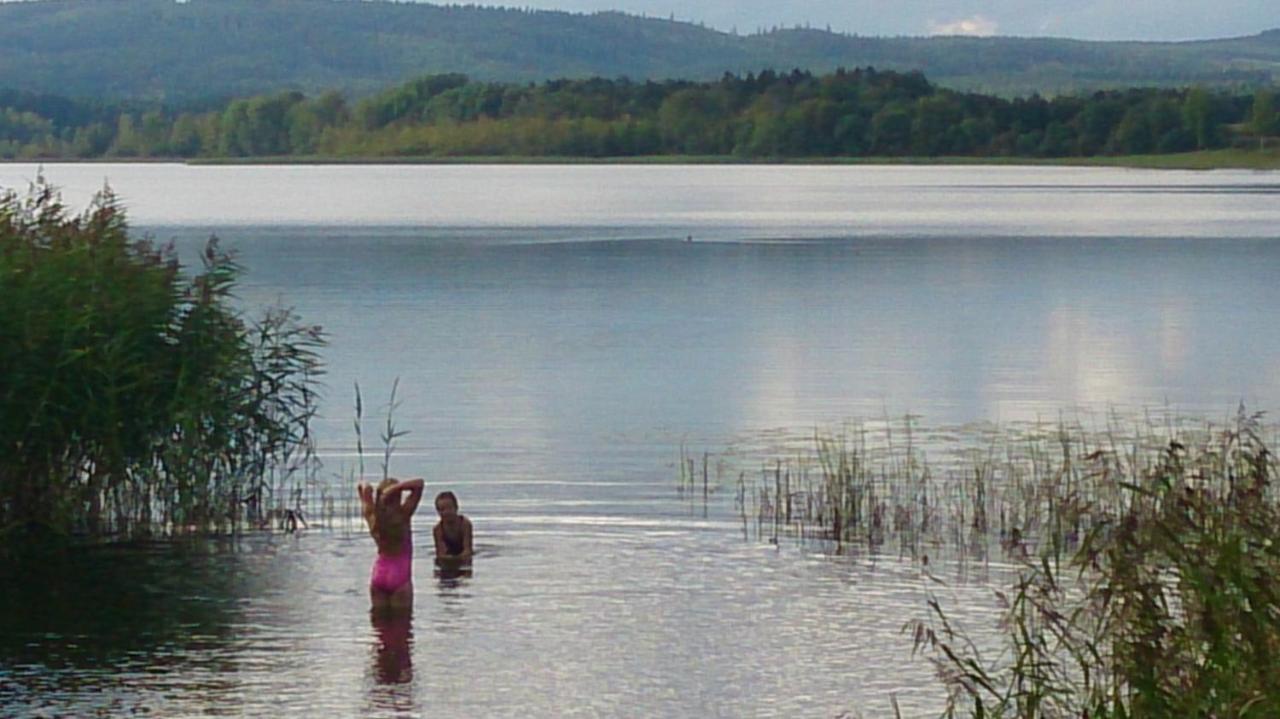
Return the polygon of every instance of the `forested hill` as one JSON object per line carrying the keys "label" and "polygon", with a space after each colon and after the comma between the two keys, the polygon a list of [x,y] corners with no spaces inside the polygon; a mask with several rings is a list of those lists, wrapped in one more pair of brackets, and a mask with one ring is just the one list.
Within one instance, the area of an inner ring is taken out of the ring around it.
{"label": "forested hill", "polygon": [[723,73],[798,68],[822,73],[841,66],[923,70],[939,85],[1009,95],[1144,85],[1255,84],[1280,80],[1280,30],[1236,39],[1175,43],[1124,43],[1015,38],[867,38],[807,29],[787,29],[747,35],[719,32],[693,24],[613,13],[584,14],[375,1],[323,0],[38,0],[31,2],[0,2],[0,87],[77,97],[182,101],[292,89],[310,92],[331,88],[362,95],[428,73],[460,72],[479,80],[532,81],[550,78],[608,77],[712,79]]}

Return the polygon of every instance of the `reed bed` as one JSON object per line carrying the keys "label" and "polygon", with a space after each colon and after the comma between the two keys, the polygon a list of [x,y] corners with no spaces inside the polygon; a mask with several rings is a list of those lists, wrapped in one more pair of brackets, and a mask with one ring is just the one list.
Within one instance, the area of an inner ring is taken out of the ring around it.
{"label": "reed bed", "polygon": [[[1056,420],[1000,426],[979,424],[957,427],[922,427],[916,417],[850,423],[836,433],[816,431],[806,438],[792,437],[754,451],[695,455],[682,448],[677,485],[681,496],[694,499],[728,489],[735,494],[735,506],[747,536],[774,542],[783,537],[830,543],[834,552],[861,547],[922,557],[934,550],[969,556],[988,556],[991,551],[1033,555],[1043,548],[1059,553],[1070,549],[1093,525],[1097,517],[1108,517],[1135,501],[1124,483],[1159,465],[1170,442],[1195,449],[1197,461],[1205,461],[1209,447],[1230,418],[1217,422],[1169,413],[1126,417],[1113,413],[1101,416],[1060,417]],[[1274,439],[1276,428],[1257,424],[1257,431]],[[1095,512],[1075,512],[1080,505],[1094,508]]]}
{"label": "reed bed", "polygon": [[[746,532],[771,541],[786,537],[826,542],[837,552],[857,545],[917,555],[928,574],[927,552],[951,551],[960,556],[995,554],[1018,570],[1016,580],[993,596],[1004,612],[995,641],[984,631],[980,640],[952,621],[939,589],[930,593],[928,617],[906,623],[917,649],[934,662],[950,696],[945,717],[1280,717],[1280,489],[1276,488],[1275,426],[1241,408],[1236,417],[1218,423],[1171,415],[1122,419],[1111,414],[1098,429],[1062,419],[1052,424],[922,431],[913,419],[852,426],[838,435],[813,434],[806,445],[789,445],[786,458],[764,461],[751,481],[740,470],[735,494]],[[679,480],[688,487],[692,463]]]}
{"label": "reed bed", "polygon": [[[908,624],[918,649],[928,652],[951,692],[946,716],[1022,717],[1280,717],[1280,501],[1274,481],[1277,465],[1260,418],[1242,413],[1237,422],[1193,443],[1173,438],[1138,472],[1113,477],[1116,501],[1102,503],[1064,491],[1054,497],[1064,526],[1085,525],[1078,541],[1053,545],[1022,559],[1022,571],[1010,592],[1002,593],[1004,642],[996,651],[986,653],[950,620],[936,595],[930,601],[931,618]],[[1094,471],[1111,473],[1105,465]]]}
{"label": "reed bed", "polygon": [[0,530],[13,548],[22,534],[110,538],[234,531],[250,526],[296,528],[305,524],[307,513],[326,500],[310,425],[316,410],[324,333],[284,308],[272,308],[256,319],[245,318],[231,304],[240,266],[211,239],[203,252],[201,272],[187,276],[173,249],[130,237],[124,212],[107,190],[80,216],[67,211],[55,189],[40,179],[26,194],[0,193]]}

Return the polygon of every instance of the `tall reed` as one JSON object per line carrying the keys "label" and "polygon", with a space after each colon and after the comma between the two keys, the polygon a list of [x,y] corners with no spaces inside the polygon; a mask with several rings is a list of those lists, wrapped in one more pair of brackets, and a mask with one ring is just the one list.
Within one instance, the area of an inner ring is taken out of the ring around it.
{"label": "tall reed", "polygon": [[[347,533],[362,526],[362,510],[357,499],[357,490],[360,483],[375,483],[365,475],[364,410],[364,399],[358,380],[354,385],[354,410],[352,426],[356,444],[355,465],[351,468],[344,468],[334,476],[337,488],[341,489],[344,499],[344,526]],[[395,377],[386,408],[386,415],[379,437],[383,447],[379,478],[386,481],[391,475],[391,460],[396,448],[396,440],[409,434],[408,430],[398,429],[395,420],[395,413],[401,403],[398,397],[400,377]]]}
{"label": "tall reed", "polygon": [[[831,542],[837,552],[854,545],[918,556],[931,550],[984,556],[1003,547],[1032,552],[1044,542],[1063,551],[1090,529],[1095,516],[1065,511],[1076,504],[1113,508],[1130,501],[1119,482],[1126,477],[1137,476],[1159,462],[1162,450],[1170,440],[1191,444],[1207,442],[1216,430],[1210,422],[1194,417],[1122,417],[1109,413],[1102,428],[1087,425],[1079,418],[1017,425],[920,428],[914,418],[853,424],[836,433],[813,432],[806,440],[792,439],[786,448],[740,454],[737,460],[757,463],[755,468],[735,466],[728,456],[714,458],[717,474],[738,475],[743,521],[774,534]],[[686,493],[693,465],[680,471]]]}
{"label": "tall reed", "polygon": [[1276,429],[1242,408],[1234,419],[1222,425],[1187,417],[1108,418],[1104,429],[1089,429],[1077,420],[1017,427],[974,427],[921,432],[909,417],[901,426],[858,427],[837,435],[814,434],[808,450],[761,462],[755,488],[740,480],[738,495],[745,528],[753,515],[758,538],[776,541],[780,533],[831,543],[837,552],[856,544],[878,550],[890,546],[920,557],[927,572],[927,552],[952,552],[957,559],[995,554],[1019,570],[1016,579],[993,598],[1004,609],[999,635],[975,637],[953,621],[946,602],[931,593],[928,619],[907,622],[917,649],[928,654],[951,693],[946,717],[1280,717],[1280,490],[1274,482],[1279,466],[1270,448]]}
{"label": "tall reed", "polygon": [[1103,461],[1091,471],[1109,475],[1117,487],[1117,502],[1100,503],[1059,488],[1056,497],[1065,523],[1084,518],[1090,528],[1069,552],[1048,544],[1026,561],[1011,594],[1003,594],[1005,643],[995,656],[984,656],[962,631],[952,625],[940,600],[931,599],[931,620],[912,623],[917,648],[929,650],[952,694],[947,716],[1012,717],[1280,717],[1280,496],[1275,485],[1276,460],[1264,440],[1260,416],[1241,413],[1235,425],[1192,444],[1173,438],[1142,471],[1117,475]]}
{"label": "tall reed", "polygon": [[315,413],[323,333],[284,308],[273,308],[257,319],[246,319],[231,304],[240,266],[212,238],[204,249],[201,272],[186,276],[173,248],[131,238],[124,213],[109,190],[99,194],[85,213],[72,215],[54,188],[40,179],[23,198],[11,191],[0,194],[0,532],[35,529],[96,537],[234,530],[248,523],[265,523],[290,508],[297,520],[318,468],[309,424]]}

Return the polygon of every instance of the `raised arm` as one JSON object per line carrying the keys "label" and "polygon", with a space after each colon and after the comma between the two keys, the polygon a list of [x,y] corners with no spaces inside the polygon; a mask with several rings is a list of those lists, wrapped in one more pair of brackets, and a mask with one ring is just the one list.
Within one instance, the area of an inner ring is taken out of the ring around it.
{"label": "raised arm", "polygon": [[367,519],[372,513],[374,509],[374,491],[372,486],[365,483],[359,483],[356,489],[362,505],[362,515]]}
{"label": "raised arm", "polygon": [[402,499],[401,505],[406,518],[410,517],[416,510],[421,500],[425,485],[424,479],[420,478],[415,478],[404,480],[392,487],[392,491],[398,492],[402,492],[406,491],[410,493],[408,499]]}

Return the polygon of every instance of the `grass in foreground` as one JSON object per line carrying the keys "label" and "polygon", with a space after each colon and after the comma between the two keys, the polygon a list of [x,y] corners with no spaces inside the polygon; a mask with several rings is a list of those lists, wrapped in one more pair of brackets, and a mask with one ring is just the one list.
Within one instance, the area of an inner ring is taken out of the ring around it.
{"label": "grass in foreground", "polygon": [[1120,491],[1119,504],[1099,504],[1064,491],[1054,495],[1069,523],[1084,522],[1090,527],[1069,552],[1057,544],[1028,559],[1012,593],[1003,594],[1005,645],[1000,655],[986,658],[950,621],[938,600],[931,600],[932,621],[912,624],[917,648],[929,650],[951,692],[947,716],[998,717],[1280,717],[1280,540],[1280,507],[1275,486],[1276,461],[1262,438],[1257,418],[1241,418],[1237,426],[1194,446],[1171,439],[1154,465],[1137,474],[1112,476]]}

